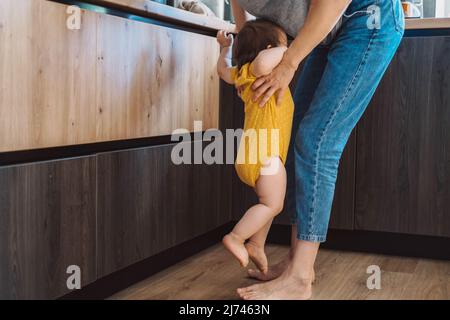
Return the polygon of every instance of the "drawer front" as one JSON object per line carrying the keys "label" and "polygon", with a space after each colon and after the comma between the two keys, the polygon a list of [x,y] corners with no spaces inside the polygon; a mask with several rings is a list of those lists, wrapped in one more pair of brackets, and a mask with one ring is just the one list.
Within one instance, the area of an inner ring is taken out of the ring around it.
{"label": "drawer front", "polygon": [[67,268],[74,265],[80,268],[80,285],[84,286],[96,279],[96,225],[95,192],[96,161],[94,156],[67,160],[55,161],[0,168],[0,299],[52,299],[69,292],[67,281],[71,274],[67,274]]}
{"label": "drawer front", "polygon": [[81,30],[69,30],[66,25],[68,16],[65,5],[42,0],[1,0],[0,5],[0,42],[2,46],[0,52],[0,152],[79,144],[115,140],[167,135],[175,129],[184,128],[192,131],[194,120],[203,121],[203,130],[218,127],[219,91],[219,82],[215,67],[219,49],[214,38],[194,33],[82,10]]}
{"label": "drawer front", "polygon": [[366,113],[358,126],[357,145],[356,213],[355,229],[435,236],[450,237],[450,63],[448,57],[450,46],[450,36],[440,37],[405,38],[384,77]]}
{"label": "drawer front", "polygon": [[227,223],[231,220],[228,194],[229,196],[229,185],[221,165],[192,165],[186,164],[176,165],[171,162],[172,145],[166,145],[102,154],[98,155],[98,276],[101,277],[128,266],[176,245],[192,239]]}

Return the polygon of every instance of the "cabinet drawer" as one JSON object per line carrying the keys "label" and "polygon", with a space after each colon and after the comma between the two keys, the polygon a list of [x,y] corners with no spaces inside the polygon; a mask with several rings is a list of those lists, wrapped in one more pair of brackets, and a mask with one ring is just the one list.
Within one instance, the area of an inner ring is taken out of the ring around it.
{"label": "cabinet drawer", "polygon": [[80,267],[82,287],[96,279],[96,261],[95,172],[96,174],[95,157],[81,158],[0,168],[0,299],[52,299],[69,292],[66,282],[70,275],[66,273],[68,266],[75,265]]}
{"label": "cabinet drawer", "polygon": [[448,54],[450,47],[450,37],[427,37],[423,38],[405,38],[400,47],[358,128],[357,149],[356,212],[356,229],[425,235],[450,237],[450,65]]}
{"label": "cabinet drawer", "polygon": [[193,131],[194,120],[203,121],[203,130],[218,127],[219,91],[219,82],[215,67],[219,49],[214,38],[194,33],[94,12],[82,10],[81,30],[68,30],[66,24],[68,16],[65,5],[43,0],[1,0],[0,5],[0,95],[0,152],[40,148],[155,136],[170,135],[174,129],[183,128]]}
{"label": "cabinet drawer", "polygon": [[212,230],[230,221],[230,211],[228,203],[221,204],[231,192],[223,195],[222,186],[223,171],[221,166],[173,164],[171,160],[171,154],[174,144],[102,154],[98,155],[98,272],[101,277],[123,268],[169,248]]}
{"label": "cabinet drawer", "polygon": [[216,65],[219,49],[214,38],[189,32],[144,23],[107,15],[98,15],[98,46],[97,83],[97,140],[125,139],[149,136],[170,135],[174,129],[183,128],[193,132],[194,121],[203,121],[203,130],[218,127],[219,102],[219,81],[216,70]]}

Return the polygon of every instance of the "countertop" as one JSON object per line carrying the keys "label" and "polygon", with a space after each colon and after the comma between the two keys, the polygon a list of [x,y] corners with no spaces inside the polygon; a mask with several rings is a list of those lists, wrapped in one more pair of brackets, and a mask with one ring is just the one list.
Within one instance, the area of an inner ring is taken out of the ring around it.
{"label": "countertop", "polygon": [[423,19],[406,19],[406,29],[412,30],[415,29],[444,29],[449,28],[450,30],[450,18],[425,18]]}
{"label": "countertop", "polygon": [[229,30],[230,32],[234,31],[235,26],[229,22],[223,20],[215,17],[208,17],[190,12],[152,1],[146,0],[89,0],[84,2],[117,8],[124,10],[138,11],[145,13],[146,16],[160,20],[201,29],[206,29],[211,31],[222,30]]}
{"label": "countertop", "polygon": [[[146,0],[88,0],[87,2],[100,5],[116,7],[124,10],[128,10],[145,12],[146,15],[150,17],[166,21],[199,28],[211,30],[216,30],[225,29],[230,31],[234,31],[235,26],[232,24],[219,18],[209,17],[189,12],[152,1]],[[428,18],[424,19],[406,19],[406,30],[429,29],[441,29],[450,28],[450,18]]]}
{"label": "countertop", "polygon": [[[133,10],[143,11],[149,16],[163,20],[204,28],[216,30],[223,29],[230,30],[230,31],[234,30],[234,25],[219,18],[208,17],[189,12],[152,1],[146,0],[90,0],[88,2],[119,7],[123,9],[129,8]],[[406,29],[431,29],[450,28],[450,18],[429,18],[425,19],[406,19]]]}

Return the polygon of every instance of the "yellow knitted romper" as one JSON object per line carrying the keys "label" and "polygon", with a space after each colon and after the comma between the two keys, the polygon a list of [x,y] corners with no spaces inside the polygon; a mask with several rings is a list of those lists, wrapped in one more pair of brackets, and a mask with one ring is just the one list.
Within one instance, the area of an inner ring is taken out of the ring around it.
{"label": "yellow knitted romper", "polygon": [[245,105],[245,109],[244,132],[241,139],[235,164],[236,171],[240,179],[249,186],[254,187],[260,175],[263,164],[267,164],[267,160],[272,157],[279,157],[284,165],[287,156],[290,140],[294,108],[294,104],[291,93],[287,90],[280,106],[276,106],[276,100],[275,95],[271,97],[264,107],[259,107],[258,102],[252,102],[253,92],[251,86],[257,78],[250,71],[250,63],[247,63],[238,70],[235,67],[232,72],[232,77],[236,87],[241,87],[241,98]]}

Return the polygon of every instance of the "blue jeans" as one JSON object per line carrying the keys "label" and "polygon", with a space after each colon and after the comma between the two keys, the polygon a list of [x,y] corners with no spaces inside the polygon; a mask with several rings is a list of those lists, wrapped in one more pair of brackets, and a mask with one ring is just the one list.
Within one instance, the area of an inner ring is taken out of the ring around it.
{"label": "blue jeans", "polygon": [[[299,77],[294,96],[295,110],[291,145],[286,165],[288,173],[287,209],[291,216],[291,222],[297,225],[297,239],[314,242],[324,242],[326,237],[340,158],[350,135],[368,105],[402,38],[404,30],[404,18],[400,0],[353,0],[344,16],[341,29],[331,43],[317,47],[308,58]],[[375,27],[368,27],[368,22],[380,22]],[[367,10],[372,5],[377,6],[377,12]]]}

